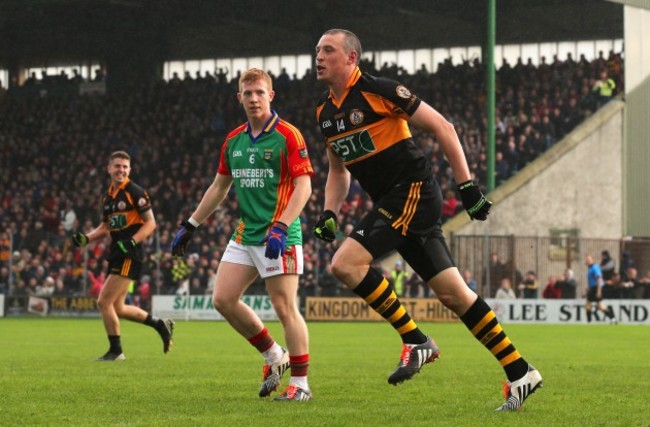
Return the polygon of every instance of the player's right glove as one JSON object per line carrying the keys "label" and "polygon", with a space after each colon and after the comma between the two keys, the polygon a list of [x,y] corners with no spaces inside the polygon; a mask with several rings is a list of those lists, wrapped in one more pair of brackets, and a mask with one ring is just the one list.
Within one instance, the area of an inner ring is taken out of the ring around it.
{"label": "player's right glove", "polygon": [[320,239],[326,242],[333,242],[336,237],[335,233],[337,229],[337,219],[336,215],[333,211],[329,210],[325,210],[322,214],[315,226],[313,230],[315,236]]}
{"label": "player's right glove", "polygon": [[288,226],[280,221],[276,221],[270,229],[268,234],[262,241],[262,243],[266,243],[265,256],[270,259],[276,259],[280,256],[284,256],[286,249],[286,243]]}
{"label": "player's right glove", "polygon": [[84,247],[88,244],[89,240],[87,236],[83,233],[79,232],[81,233],[75,233],[72,237],[72,241],[75,246],[80,247]]}
{"label": "player's right glove", "polygon": [[471,180],[458,185],[458,189],[460,193],[463,205],[472,220],[476,219],[482,221],[486,221],[490,209],[493,203],[486,199],[479,188]]}
{"label": "player's right glove", "polygon": [[185,255],[186,248],[187,244],[191,239],[193,233],[197,228],[186,220],[181,223],[179,228],[174,237],[172,244],[172,255],[177,255],[181,256]]}

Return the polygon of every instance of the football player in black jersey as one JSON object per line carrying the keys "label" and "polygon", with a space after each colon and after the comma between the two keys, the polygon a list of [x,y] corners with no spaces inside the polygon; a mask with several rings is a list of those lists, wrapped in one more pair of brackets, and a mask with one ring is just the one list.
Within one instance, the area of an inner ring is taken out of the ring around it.
{"label": "football player in black jersey", "polygon": [[316,47],[316,77],[329,87],[319,98],[316,111],[319,128],[324,136],[329,163],[329,171],[325,189],[324,212],[314,228],[315,236],[327,242],[334,240],[337,226],[337,215],[348,193],[351,177],[355,178],[373,200],[374,206],[337,250],[332,261],[332,269],[336,277],[347,285],[391,324],[401,337],[403,345],[397,368],[388,378],[388,382],[395,385],[412,378],[424,364],[434,361],[440,353],[437,344],[421,331],[380,272],[371,267],[372,261],[396,250],[431,288],[442,303],[459,316],[470,331],[500,362],[508,378],[506,400],[497,410],[518,410],[529,395],[542,385],[542,378],[538,371],[524,360],[503,330],[494,313],[484,300],[466,286],[452,258],[441,230],[442,195],[428,160],[412,140],[409,124],[434,134],[453,171],[463,205],[472,219],[483,221],[487,219],[491,204],[472,180],[464,153],[453,124],[397,81],[370,75],[360,70],[361,42],[351,31],[335,29],[324,32]]}
{"label": "football player in black jersey", "polygon": [[106,354],[96,360],[101,361],[126,360],[122,349],[120,331],[120,318],[125,318],[132,321],[146,324],[157,331],[163,342],[163,350],[166,354],[171,347],[174,322],[170,319],[158,319],[138,307],[125,304],[125,298],[131,282],[139,280],[143,261],[143,250],[141,244],[155,231],[156,225],[149,197],[146,191],[129,179],[131,168],[129,154],[124,151],[116,151],[110,155],[107,171],[110,176],[110,184],[106,194],[102,197],[102,223],[87,234],[77,233],[72,238],[74,244],[81,248],[94,241],[101,240],[110,235],[111,240],[108,275],[97,300],[110,346]]}

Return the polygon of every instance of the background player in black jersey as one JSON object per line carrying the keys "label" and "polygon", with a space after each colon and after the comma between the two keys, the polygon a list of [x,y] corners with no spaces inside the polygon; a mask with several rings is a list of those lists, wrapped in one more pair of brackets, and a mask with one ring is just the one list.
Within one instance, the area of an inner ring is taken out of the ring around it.
{"label": "background player in black jersey", "polygon": [[334,29],[324,33],[316,47],[316,77],[330,88],[319,97],[316,113],[319,126],[326,140],[329,169],[325,191],[324,212],[314,229],[315,236],[326,241],[334,241],[337,215],[348,193],[351,177],[355,178],[373,200],[374,207],[341,245],[333,257],[332,268],[335,275],[389,322],[401,336],[403,347],[397,369],[388,377],[388,382],[395,385],[412,378],[424,364],[434,361],[440,355],[437,345],[419,329],[382,275],[370,266],[373,260],[396,250],[429,285],[443,304],[457,314],[471,332],[499,361],[507,374],[506,402],[496,410],[519,410],[526,398],[542,385],[542,378],[538,371],[523,359],[501,327],[493,311],[485,302],[466,286],[451,256],[441,230],[442,196],[428,160],[416,146],[410,133],[409,124],[432,133],[439,143],[453,171],[464,206],[471,218],[483,221],[487,219],[491,204],[473,182],[462,147],[453,125],[434,109],[418,98],[399,82],[362,73],[358,66],[361,55],[361,43],[354,34],[346,30]]}
{"label": "background player in black jersey", "polygon": [[125,297],[132,281],[140,279],[143,256],[142,242],[150,236],[156,228],[156,224],[149,197],[146,191],[129,179],[130,167],[130,156],[125,151],[116,151],[110,155],[107,171],[110,176],[110,185],[107,192],[102,199],[102,223],[88,234],[78,233],[71,238],[76,246],[83,247],[90,242],[103,239],[110,234],[112,240],[110,248],[109,265],[109,273],[98,298],[98,304],[110,345],[108,352],[96,360],[101,361],[125,360],[125,356],[122,350],[120,335],[120,318],[125,318],[132,321],[146,324],[158,332],[163,342],[163,350],[166,354],[171,347],[174,322],[170,319],[164,320],[153,317],[141,308],[125,304]]}

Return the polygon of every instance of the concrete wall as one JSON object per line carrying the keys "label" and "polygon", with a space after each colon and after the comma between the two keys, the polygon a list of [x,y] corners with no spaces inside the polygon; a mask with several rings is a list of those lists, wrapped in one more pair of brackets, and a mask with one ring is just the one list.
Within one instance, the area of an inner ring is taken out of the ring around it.
{"label": "concrete wall", "polygon": [[650,174],[648,174],[648,165],[650,161],[650,42],[650,0],[628,1],[625,10],[625,83],[626,99],[624,131],[624,215],[624,234],[639,237],[650,237],[650,222],[647,217],[650,210]]}
{"label": "concrete wall", "polygon": [[626,5],[624,9],[624,32],[625,80],[626,92],[629,93],[633,91],[647,78],[650,73],[650,45],[647,40],[650,40],[650,1],[646,0],[642,1],[633,1],[625,0]]}
{"label": "concrete wall", "polygon": [[550,229],[578,229],[579,236],[586,238],[620,238],[623,232],[622,191],[623,102],[614,99],[602,108],[544,154],[490,194],[487,198],[495,202],[487,222],[471,221],[464,211],[447,222],[444,227],[447,238],[451,232],[462,235],[493,235],[550,236]]}
{"label": "concrete wall", "polygon": [[624,160],[624,181],[623,185],[624,199],[624,229],[623,234],[638,237],[650,237],[650,222],[647,217],[650,210],[650,174],[648,173],[650,161],[650,77],[647,77],[644,83],[639,84],[634,90],[626,95],[626,99],[624,133],[625,137]]}

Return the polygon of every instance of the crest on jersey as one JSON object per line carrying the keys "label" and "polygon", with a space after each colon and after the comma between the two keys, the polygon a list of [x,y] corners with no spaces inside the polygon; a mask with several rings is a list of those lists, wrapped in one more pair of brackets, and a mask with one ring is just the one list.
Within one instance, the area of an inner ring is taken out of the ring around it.
{"label": "crest on jersey", "polygon": [[126,207],[126,203],[123,201],[119,201],[117,205],[117,209],[120,211],[123,211]]}
{"label": "crest on jersey", "polygon": [[301,148],[299,151],[299,156],[304,159],[308,157],[307,148]]}
{"label": "crest on jersey", "polygon": [[407,88],[402,85],[398,85],[396,88],[397,95],[402,98],[403,98],[407,99],[411,97],[411,93]]}
{"label": "crest on jersey", "polygon": [[141,197],[138,201],[138,206],[143,207],[147,204],[147,200],[143,197]]}
{"label": "crest on jersey", "polygon": [[263,156],[264,160],[270,160],[272,157],[273,149],[264,149],[264,153]]}
{"label": "crest on jersey", "polygon": [[356,126],[362,123],[364,118],[364,115],[362,111],[355,109],[351,111],[349,116],[349,120],[352,125]]}

